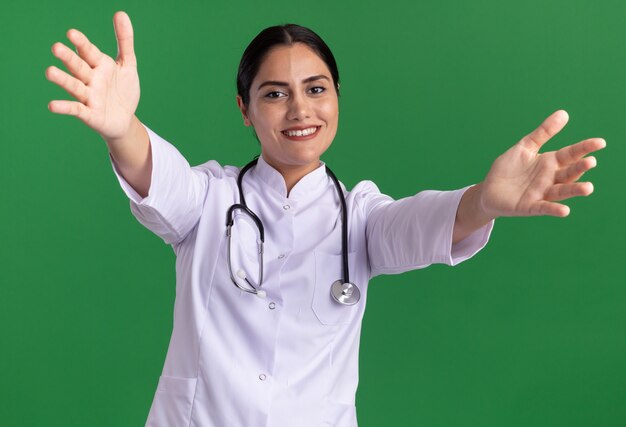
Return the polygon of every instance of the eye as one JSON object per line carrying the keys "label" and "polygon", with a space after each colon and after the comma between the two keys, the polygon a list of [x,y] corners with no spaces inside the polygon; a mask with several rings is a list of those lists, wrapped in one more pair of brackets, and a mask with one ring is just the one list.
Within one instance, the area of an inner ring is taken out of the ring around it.
{"label": "eye", "polygon": [[271,91],[265,95],[265,97],[271,99],[275,99],[286,96],[287,95],[282,92],[278,91]]}
{"label": "eye", "polygon": [[326,88],[321,86],[315,86],[317,87],[312,87],[310,90],[311,93],[316,94],[320,94],[326,91]]}

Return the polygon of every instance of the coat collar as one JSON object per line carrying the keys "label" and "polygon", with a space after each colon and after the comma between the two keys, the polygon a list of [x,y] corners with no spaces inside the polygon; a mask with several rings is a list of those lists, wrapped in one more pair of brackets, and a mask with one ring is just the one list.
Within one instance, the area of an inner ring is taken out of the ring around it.
{"label": "coat collar", "polygon": [[[295,200],[303,199],[317,195],[320,191],[325,189],[328,184],[329,178],[326,172],[326,167],[324,162],[320,161],[320,166],[300,179],[290,191],[288,198]],[[287,191],[284,179],[280,172],[279,172],[265,161],[261,155],[258,160],[257,164],[252,172],[266,185],[274,190],[283,197],[287,199]]]}

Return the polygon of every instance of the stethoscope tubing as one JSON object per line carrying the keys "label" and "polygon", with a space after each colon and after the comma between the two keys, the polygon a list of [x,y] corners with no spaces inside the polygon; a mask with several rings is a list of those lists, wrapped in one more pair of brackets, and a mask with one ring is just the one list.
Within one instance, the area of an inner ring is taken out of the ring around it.
{"label": "stethoscope tubing", "polygon": [[[227,262],[229,266],[229,272],[232,282],[241,290],[252,294],[256,294],[258,290],[257,286],[256,286],[249,281],[247,277],[243,278],[250,287],[249,289],[242,286],[238,283],[233,274],[232,268],[230,268],[231,264],[231,230],[232,224],[227,225]],[[263,242],[262,240],[259,244],[259,288],[263,281]],[[246,208],[247,211],[251,212],[250,210]]]}
{"label": "stethoscope tubing", "polygon": [[343,275],[343,279],[344,283],[349,283],[349,273],[348,250],[348,231],[347,210],[345,198],[343,194],[343,191],[337,178],[330,168],[326,167],[327,173],[333,181],[337,189],[339,196],[342,209],[342,255]]}

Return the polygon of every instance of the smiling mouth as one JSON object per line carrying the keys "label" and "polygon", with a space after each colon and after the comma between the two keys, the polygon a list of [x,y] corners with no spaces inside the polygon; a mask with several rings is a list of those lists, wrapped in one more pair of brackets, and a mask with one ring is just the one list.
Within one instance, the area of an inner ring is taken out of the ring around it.
{"label": "smiling mouth", "polygon": [[313,126],[305,129],[295,130],[289,130],[283,131],[281,133],[290,139],[294,139],[299,140],[311,138],[315,136],[321,127],[322,126]]}

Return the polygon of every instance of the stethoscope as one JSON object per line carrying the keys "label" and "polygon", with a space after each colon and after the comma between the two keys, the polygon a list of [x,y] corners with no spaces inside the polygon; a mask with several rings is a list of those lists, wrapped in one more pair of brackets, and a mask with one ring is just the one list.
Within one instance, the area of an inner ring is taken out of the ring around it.
{"label": "stethoscope", "polygon": [[[235,286],[241,290],[256,295],[261,298],[266,298],[266,292],[262,289],[263,277],[263,258],[264,228],[262,222],[254,212],[247,207],[242,189],[243,176],[248,170],[257,164],[258,159],[254,159],[242,168],[238,176],[237,183],[241,203],[232,205],[227,212],[226,226],[227,240],[227,259],[230,277]],[[231,228],[234,223],[234,214],[235,210],[241,210],[253,220],[259,232],[258,252],[259,266],[258,285],[249,279],[243,270],[238,269],[236,273],[238,278],[242,279],[248,284],[249,288],[240,285],[233,274],[231,262]],[[349,281],[348,253],[348,235],[346,202],[338,180],[332,171],[326,166],[327,173],[334,183],[341,202],[342,214],[342,254],[343,280],[339,279],[331,285],[331,295],[336,302],[345,305],[355,305],[360,299],[360,291],[358,287]]]}

